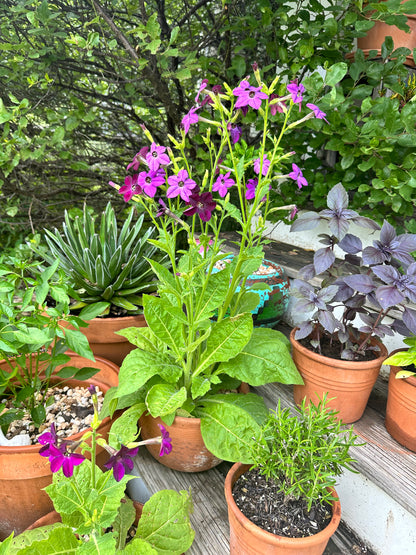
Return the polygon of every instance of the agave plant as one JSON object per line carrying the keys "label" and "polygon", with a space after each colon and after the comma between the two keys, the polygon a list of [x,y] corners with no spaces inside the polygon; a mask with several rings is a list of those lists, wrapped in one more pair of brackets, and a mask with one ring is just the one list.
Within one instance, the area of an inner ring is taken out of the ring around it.
{"label": "agave plant", "polygon": [[100,226],[96,225],[97,218],[90,215],[88,208],[84,206],[83,216],[72,219],[66,210],[63,226],[63,232],[45,230],[46,240],[50,250],[43,255],[49,263],[53,263],[56,259],[60,259],[60,266],[65,272],[69,279],[73,297],[78,301],[71,309],[82,309],[82,318],[90,319],[96,316],[112,313],[133,314],[139,313],[142,300],[141,293],[155,290],[154,274],[147,260],[154,257],[156,248],[148,242],[153,233],[153,228],[143,230],[143,215],[133,224],[134,209],[130,210],[121,230],[118,229],[116,216],[113,208],[109,202],[101,217]]}

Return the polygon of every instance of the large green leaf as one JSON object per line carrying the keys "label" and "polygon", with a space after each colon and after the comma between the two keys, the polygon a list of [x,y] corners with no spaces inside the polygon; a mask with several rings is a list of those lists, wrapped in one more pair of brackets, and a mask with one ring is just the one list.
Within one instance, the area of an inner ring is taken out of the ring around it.
{"label": "large green leaf", "polygon": [[211,395],[205,399],[201,400],[201,405],[207,406],[213,403],[220,403],[227,405],[237,406],[250,414],[260,426],[262,425],[269,413],[268,409],[262,397],[254,393],[249,393],[245,394],[239,393],[228,393],[226,394],[221,394]]}
{"label": "large green leaf", "polygon": [[210,275],[206,288],[204,292],[200,291],[200,296],[195,315],[195,321],[196,323],[209,317],[214,310],[222,305],[229,289],[230,279],[230,268],[228,264],[222,271]]}
{"label": "large green leaf", "polygon": [[120,553],[123,555],[158,555],[158,553],[149,543],[142,539],[136,537],[133,541],[129,542],[126,546]]}
{"label": "large green leaf", "polygon": [[201,358],[198,374],[204,369],[214,363],[226,361],[236,356],[248,342],[253,332],[253,323],[251,314],[247,313],[231,317],[223,320],[214,324],[210,335],[207,340],[206,349]]}
{"label": "large green leaf", "polygon": [[149,391],[146,397],[146,404],[149,411],[153,417],[164,416],[174,412],[183,405],[187,398],[187,392],[185,386],[178,390],[174,385],[168,384],[155,384]]}
{"label": "large green leaf", "polygon": [[[182,326],[179,320],[173,316],[176,307],[172,307],[168,312],[165,307],[166,302],[158,297],[148,296],[144,296],[143,300],[144,306],[144,313],[148,326],[157,337],[175,351],[177,352],[179,347],[183,344],[184,339],[182,333]],[[183,317],[182,313],[176,309],[181,315]]]}
{"label": "large green leaf", "polygon": [[138,403],[125,410],[120,417],[116,419],[111,428],[109,435],[108,443],[113,447],[120,450],[121,445],[126,445],[136,439],[138,434],[138,421],[140,417],[146,409],[145,403]]}
{"label": "large green leaf", "polygon": [[187,551],[192,544],[195,534],[190,525],[189,516],[193,509],[190,494],[185,491],[178,492],[170,490],[163,490],[154,494],[145,504],[143,509],[142,516],[138,524],[136,536],[150,543],[157,551],[159,555],[163,554],[168,555],[179,555]]}
{"label": "large green leaf", "polygon": [[126,338],[129,342],[143,350],[148,351],[155,353],[161,352],[166,349],[166,345],[161,341],[158,338],[148,327],[131,327],[129,328],[125,328],[116,332],[115,333]]}
{"label": "large green leaf", "polygon": [[220,402],[208,402],[203,408],[199,408],[196,413],[201,419],[201,433],[205,444],[208,450],[212,452],[216,457],[233,462],[252,463],[251,452],[252,438],[259,435],[260,431],[260,427],[254,418],[244,409],[228,403]]}
{"label": "large green leaf", "polygon": [[182,368],[176,364],[173,358],[167,354],[146,352],[140,349],[135,349],[126,356],[121,366],[119,376],[119,385],[116,397],[120,397],[134,392],[146,383],[151,378],[156,375],[160,375],[164,380],[170,383],[176,383],[182,374]]}
{"label": "large green leaf", "polygon": [[71,527],[58,523],[53,525],[26,531],[14,538],[12,544],[6,553],[9,555],[38,555],[67,554],[78,553],[78,549],[81,543],[76,537]]}
{"label": "large green leaf", "polygon": [[221,363],[217,371],[218,374],[224,373],[248,383],[254,386],[263,385],[267,383],[276,382],[287,384],[303,384],[303,381],[296,367],[288,350],[286,342],[282,341],[280,334],[275,330],[264,328],[255,328],[250,340],[236,357],[226,362]]}
{"label": "large green leaf", "polygon": [[73,330],[69,328],[65,328],[65,340],[69,348],[71,349],[83,357],[93,361],[95,360],[87,338],[81,331],[77,330]]}

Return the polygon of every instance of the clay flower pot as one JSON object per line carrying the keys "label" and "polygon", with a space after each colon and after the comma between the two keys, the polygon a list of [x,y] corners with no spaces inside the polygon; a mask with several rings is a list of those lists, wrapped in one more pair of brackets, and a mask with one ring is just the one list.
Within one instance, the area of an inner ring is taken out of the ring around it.
{"label": "clay flower pot", "polygon": [[[227,503],[230,528],[230,555],[262,555],[268,553],[275,555],[284,555],[288,554],[299,555],[322,555],[331,536],[335,533],[341,518],[341,507],[339,501],[334,501],[332,507],[333,512],[331,521],[325,529],[312,536],[301,538],[289,538],[273,534],[264,530],[253,523],[240,511],[235,502],[232,493],[233,486],[239,477],[250,468],[250,465],[244,465],[240,463],[235,463],[228,473],[225,482],[225,495]],[[335,489],[332,494],[336,496]]]}
{"label": "clay flower pot", "polygon": [[[44,515],[53,508],[51,500],[43,489],[52,482],[52,475],[48,459],[39,455],[40,444],[25,446],[0,446],[0,541],[4,540],[13,531],[17,534],[23,531],[35,520]],[[92,384],[97,386],[104,393],[113,385],[118,385],[117,366],[110,362],[100,358],[95,364],[100,369],[99,373],[85,382],[74,380],[65,380],[65,384],[83,386]],[[74,354],[69,364],[78,367],[91,366],[92,362]],[[105,417],[98,430],[102,437],[107,437],[113,421]],[[101,465],[109,458],[103,448],[98,446],[97,451],[97,460]],[[85,431],[84,430],[69,437],[72,442],[80,439]]]}
{"label": "clay flower pot", "polygon": [[161,418],[154,418],[149,414],[145,414],[139,420],[139,425],[141,429],[141,438],[144,440],[160,435],[160,430],[158,424],[164,425],[167,430],[172,441],[172,453],[159,457],[160,445],[146,445],[147,448],[151,455],[162,464],[172,469],[187,472],[197,472],[207,470],[216,466],[222,461],[214,456],[205,446],[201,433],[200,422],[200,418],[189,418],[176,416],[172,426],[166,426],[163,422]]}
{"label": "clay flower pot", "polygon": [[396,375],[402,368],[394,366],[390,366],[390,370],[385,425],[387,430],[394,439],[411,451],[416,452],[416,376],[411,376],[407,378],[396,379]]}
{"label": "clay flower pot", "polygon": [[114,362],[117,366],[121,366],[121,364],[127,354],[136,347],[130,343],[127,339],[114,332],[130,327],[143,327],[147,326],[144,316],[142,314],[115,318],[95,318],[89,322],[88,327],[79,329],[87,338],[95,357],[99,356]]}
{"label": "clay flower pot", "polygon": [[388,354],[384,345],[373,339],[372,343],[378,343],[380,356],[372,361],[351,361],[329,358],[309,350],[300,344],[294,337],[296,329],[292,329],[290,336],[293,360],[304,381],[304,385],[294,385],[294,400],[298,406],[304,398],[316,404],[326,392],[328,397],[328,407],[339,412],[337,416],[345,425],[359,420],[364,412],[373,387],[377,379],[381,365]]}

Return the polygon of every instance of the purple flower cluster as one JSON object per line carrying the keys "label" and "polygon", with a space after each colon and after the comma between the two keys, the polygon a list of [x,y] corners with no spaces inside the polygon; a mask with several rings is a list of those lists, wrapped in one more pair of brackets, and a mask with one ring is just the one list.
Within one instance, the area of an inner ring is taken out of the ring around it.
{"label": "purple flower cluster", "polygon": [[64,441],[60,442],[57,436],[54,423],[52,422],[50,432],[46,432],[39,436],[38,441],[42,446],[39,451],[40,456],[48,457],[53,474],[62,468],[63,472],[66,477],[71,477],[73,474],[74,467],[80,464],[85,460],[84,456],[70,451],[69,449],[68,451],[69,443]]}

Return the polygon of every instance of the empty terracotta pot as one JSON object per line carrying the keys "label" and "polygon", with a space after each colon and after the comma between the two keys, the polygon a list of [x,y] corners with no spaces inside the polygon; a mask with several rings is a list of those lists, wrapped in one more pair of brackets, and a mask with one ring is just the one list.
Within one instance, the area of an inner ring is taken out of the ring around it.
{"label": "empty terracotta pot", "polygon": [[356,361],[340,360],[327,357],[311,351],[299,343],[294,337],[296,328],[290,334],[293,360],[304,381],[304,385],[294,385],[294,400],[298,406],[304,398],[316,404],[327,392],[328,401],[328,407],[339,412],[337,416],[345,425],[360,419],[364,411],[373,387],[377,379],[382,364],[388,353],[384,345],[373,339],[372,344],[377,343],[380,349],[380,356],[374,360],[360,362]]}
{"label": "empty terracotta pot", "polygon": [[[297,555],[322,555],[330,538],[335,532],[340,522],[341,516],[341,507],[339,501],[334,501],[332,506],[333,512],[331,521],[325,529],[312,536],[301,538],[289,538],[273,534],[262,529],[249,520],[240,510],[235,503],[232,493],[233,486],[239,477],[250,468],[250,465],[244,465],[240,463],[235,463],[228,473],[225,482],[225,495],[227,503],[230,528],[230,555],[284,555],[288,554]],[[337,495],[335,490],[332,490],[333,496]]]}

